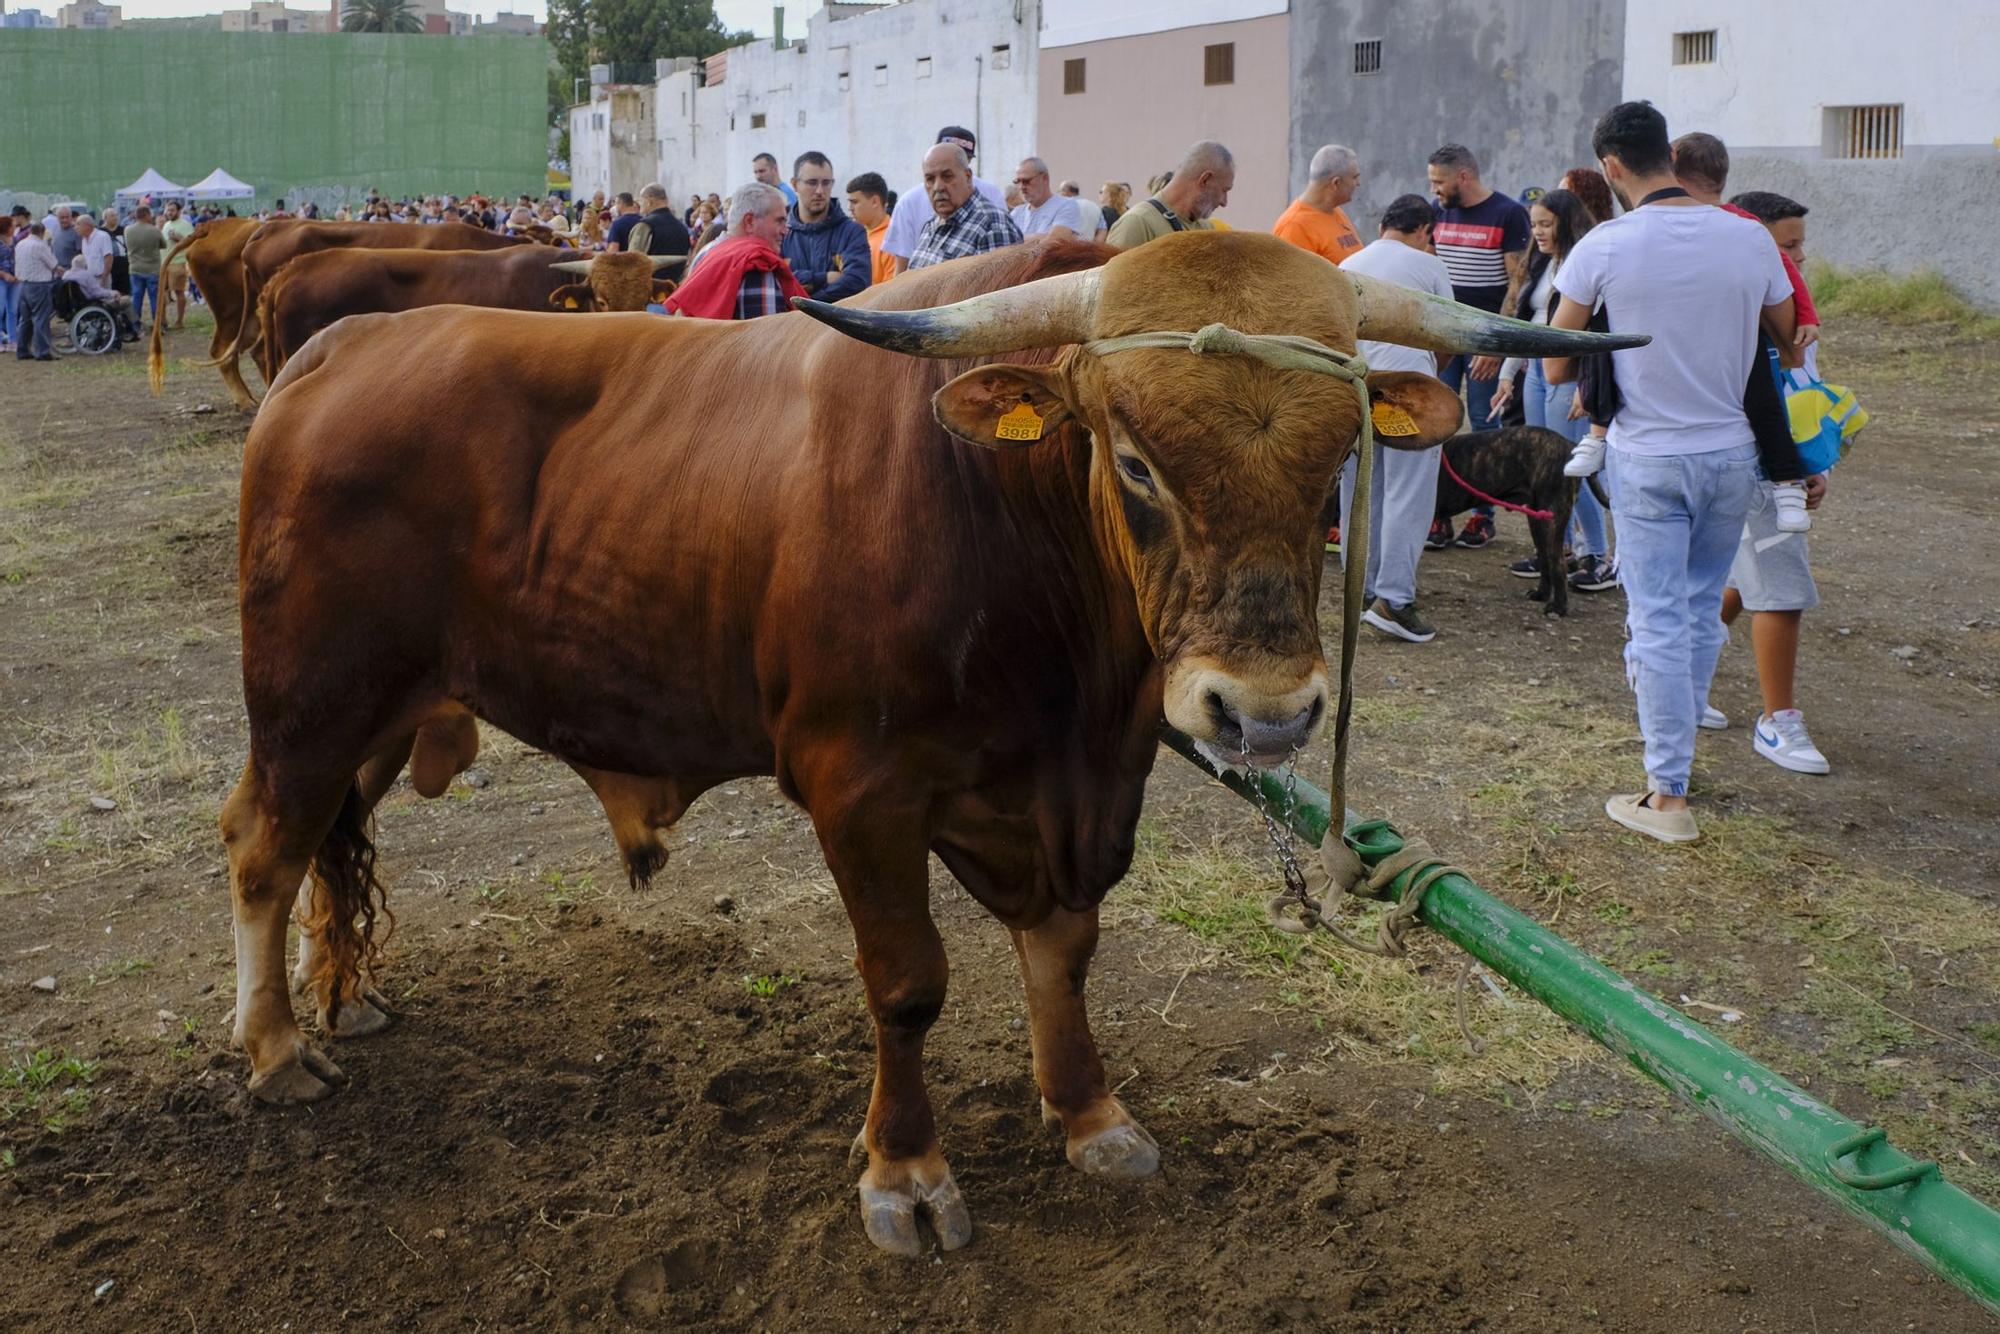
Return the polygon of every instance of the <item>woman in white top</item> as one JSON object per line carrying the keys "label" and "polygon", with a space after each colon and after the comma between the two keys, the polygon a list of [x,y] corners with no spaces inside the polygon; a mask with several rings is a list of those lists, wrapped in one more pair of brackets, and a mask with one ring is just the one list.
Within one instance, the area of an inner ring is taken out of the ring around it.
{"label": "woman in white top", "polygon": [[[1554,285],[1557,272],[1577,241],[1593,227],[1593,217],[1578,195],[1560,188],[1548,192],[1530,206],[1532,248],[1514,317],[1545,324],[1559,301]],[[1522,407],[1528,424],[1556,431],[1574,446],[1590,427],[1575,384],[1548,384],[1539,358],[1508,358],[1502,365],[1490,420],[1496,421],[1513,396],[1516,376],[1526,370]],[[1577,558],[1571,586],[1595,592],[1610,586],[1604,511],[1586,485],[1579,487],[1573,515],[1570,545]],[[1531,579],[1540,575],[1536,559],[1532,556],[1510,568],[1514,573]]]}

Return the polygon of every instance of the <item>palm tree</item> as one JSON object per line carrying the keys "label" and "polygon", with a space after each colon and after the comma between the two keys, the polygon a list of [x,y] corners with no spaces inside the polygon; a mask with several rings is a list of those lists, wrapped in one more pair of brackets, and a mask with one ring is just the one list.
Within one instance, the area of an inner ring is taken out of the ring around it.
{"label": "palm tree", "polygon": [[363,32],[409,34],[421,33],[424,25],[407,0],[346,0],[341,27],[344,32]]}

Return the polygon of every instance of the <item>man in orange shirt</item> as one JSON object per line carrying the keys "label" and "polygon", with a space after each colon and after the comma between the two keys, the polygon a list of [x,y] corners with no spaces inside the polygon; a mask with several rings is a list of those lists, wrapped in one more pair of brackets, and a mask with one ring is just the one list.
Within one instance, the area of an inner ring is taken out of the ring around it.
{"label": "man in orange shirt", "polygon": [[887,187],[885,179],[877,172],[865,172],[851,179],[846,186],[849,215],[863,227],[867,235],[873,265],[871,284],[886,282],[895,275],[895,257],[881,249],[887,234],[897,195]]}
{"label": "man in orange shirt", "polygon": [[1338,264],[1361,250],[1363,244],[1342,206],[1356,195],[1360,176],[1358,158],[1352,150],[1342,145],[1324,145],[1314,155],[1309,166],[1309,182],[1304,192],[1281,215],[1272,229],[1277,236]]}

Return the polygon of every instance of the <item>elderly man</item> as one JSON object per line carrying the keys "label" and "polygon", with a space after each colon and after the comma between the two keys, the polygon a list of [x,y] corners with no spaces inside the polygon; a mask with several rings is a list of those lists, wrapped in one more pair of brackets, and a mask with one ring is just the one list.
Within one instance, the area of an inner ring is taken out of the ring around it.
{"label": "elderly man", "polygon": [[85,297],[102,305],[113,314],[120,329],[121,341],[130,342],[137,341],[138,335],[131,316],[132,302],[130,298],[113,290],[106,280],[89,267],[89,261],[85,255],[79,253],[61,279],[74,283]]}
{"label": "elderly man", "polygon": [[[111,289],[113,263],[116,256],[116,245],[114,237],[87,215],[78,219],[76,228],[80,241],[78,252],[85,262],[89,270],[107,289]],[[68,266],[72,268],[75,255]]]}
{"label": "elderly man", "polygon": [[699,252],[691,263],[689,275],[666,302],[670,313],[710,319],[746,319],[788,311],[790,298],[808,295],[788,267],[779,249],[789,230],[789,211],[785,196],[772,186],[754,182],[739,187],[730,198],[725,236]]}
{"label": "elderly man", "polygon": [[1327,145],[1319,148],[1310,161],[1308,187],[1279,217],[1272,230],[1275,235],[1338,264],[1362,250],[1361,241],[1343,206],[1357,193],[1360,176],[1358,158],[1352,150],[1342,145]]}
{"label": "elderly man", "polygon": [[61,269],[46,238],[48,228],[42,223],[29,223],[15,235],[15,273],[18,280],[20,324],[15,333],[16,357],[21,360],[53,361],[57,359],[51,336],[54,286],[61,276]]}
{"label": "elderly man", "polygon": [[1047,235],[1056,240],[1089,239],[1095,235],[1095,227],[1086,224],[1076,198],[1052,191],[1047,163],[1035,155],[1022,160],[1012,183],[1021,191],[1024,202],[1011,211],[1010,217],[1024,237]]}
{"label": "elderly man", "polygon": [[[75,215],[69,207],[63,205],[43,220],[47,241],[60,267],[65,270],[83,246],[83,236]],[[90,221],[86,214],[84,221]]]}
{"label": "elderly man", "polygon": [[873,263],[868,234],[860,223],[845,213],[834,195],[836,177],[829,157],[810,149],[795,160],[792,184],[797,199],[790,212],[788,233],[781,250],[796,279],[816,299],[833,302],[855,294],[870,285]]}
{"label": "elderly man", "polygon": [[1127,210],[1110,229],[1107,242],[1121,249],[1128,249],[1173,232],[1191,229],[1213,229],[1211,214],[1226,205],[1235,177],[1233,156],[1225,146],[1215,141],[1200,141],[1190,147],[1169,181],[1145,201]]}
{"label": "elderly man", "polygon": [[957,144],[939,143],[926,154],[923,163],[925,193],[935,215],[925,224],[906,267],[916,269],[1017,244],[1023,239],[1020,230],[1006,213],[975,190],[968,157]]}
{"label": "elderly man", "polygon": [[[894,257],[898,273],[907,268],[920,234],[933,215],[927,190],[914,188],[903,193],[893,207],[890,226],[881,247],[884,252]],[[935,141],[939,144],[953,144],[960,147],[969,162],[976,156],[976,141],[971,131],[962,126],[948,125],[940,130]],[[972,182],[974,190],[998,208],[1005,209],[1003,192],[996,184],[974,174]]]}

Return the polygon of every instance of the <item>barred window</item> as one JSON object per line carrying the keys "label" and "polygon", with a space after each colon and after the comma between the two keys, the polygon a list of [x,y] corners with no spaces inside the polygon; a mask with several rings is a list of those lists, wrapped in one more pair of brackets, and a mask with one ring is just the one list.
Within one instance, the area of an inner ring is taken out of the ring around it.
{"label": "barred window", "polygon": [[1382,67],[1382,39],[1371,39],[1355,42],[1353,48],[1353,74],[1358,75],[1371,75],[1379,73]]}
{"label": "barred window", "polygon": [[1850,159],[1893,159],[1902,157],[1903,142],[1903,104],[1826,107],[1823,152],[1826,157]]}
{"label": "barred window", "polygon": [[1065,95],[1083,94],[1086,89],[1086,76],[1085,72],[1086,62],[1084,58],[1065,59],[1063,67],[1063,91]]}
{"label": "barred window", "polygon": [[1678,32],[1673,35],[1673,64],[1678,65],[1709,64],[1716,62],[1717,30],[1709,30]]}
{"label": "barred window", "polygon": [[1234,83],[1234,42],[1206,45],[1204,49],[1204,86],[1230,85]]}

